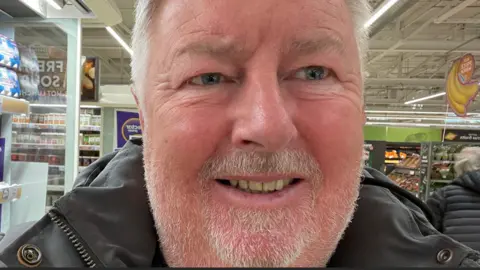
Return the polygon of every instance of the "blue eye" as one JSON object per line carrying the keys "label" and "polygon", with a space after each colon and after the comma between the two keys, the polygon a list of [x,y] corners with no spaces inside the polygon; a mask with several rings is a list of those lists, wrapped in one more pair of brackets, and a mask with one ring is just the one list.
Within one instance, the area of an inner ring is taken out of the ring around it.
{"label": "blue eye", "polygon": [[225,77],[222,75],[218,73],[206,73],[208,74],[203,74],[195,77],[190,80],[190,84],[197,85],[206,86],[211,85],[215,85],[221,83],[225,81]]}
{"label": "blue eye", "polygon": [[330,70],[326,68],[319,66],[309,66],[311,67],[306,67],[301,69],[296,72],[294,77],[297,79],[308,80],[322,80],[329,76],[330,74]]}

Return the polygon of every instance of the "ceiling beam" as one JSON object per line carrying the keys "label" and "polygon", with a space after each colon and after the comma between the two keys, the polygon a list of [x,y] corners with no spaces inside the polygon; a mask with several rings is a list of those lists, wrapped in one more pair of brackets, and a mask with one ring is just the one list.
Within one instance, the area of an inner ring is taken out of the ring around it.
{"label": "ceiling beam", "polygon": [[461,0],[459,4],[451,9],[450,9],[442,15],[440,16],[436,19],[434,21],[435,24],[439,24],[443,22],[459,12],[469,6],[477,2],[477,0]]}
{"label": "ceiling beam", "polygon": [[[399,40],[394,44],[390,47],[389,47],[387,51],[381,53],[369,61],[368,62],[369,65],[381,59],[386,55],[390,53],[403,45],[405,41],[412,37],[413,37],[418,34],[422,31],[429,25],[433,22],[434,18],[433,16],[428,20],[426,21],[420,26],[406,36],[401,40]],[[450,6],[446,6],[440,11],[442,12],[438,12],[439,14],[443,13],[449,9],[450,9]],[[438,1],[439,4],[443,1]]]}

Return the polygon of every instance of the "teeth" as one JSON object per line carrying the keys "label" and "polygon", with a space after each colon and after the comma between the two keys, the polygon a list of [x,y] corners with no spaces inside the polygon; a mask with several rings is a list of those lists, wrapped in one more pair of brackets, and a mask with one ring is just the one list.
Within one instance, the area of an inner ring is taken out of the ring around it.
{"label": "teeth", "polygon": [[249,185],[247,181],[243,180],[240,180],[239,183],[240,188],[246,190],[248,190]]}
{"label": "teeth", "polygon": [[251,193],[268,193],[281,190],[285,187],[289,185],[290,185],[293,180],[294,179],[281,179],[283,180],[278,180],[265,183],[251,181],[241,180],[229,180],[231,186],[244,190]]}
{"label": "teeth", "polygon": [[280,190],[284,189],[283,188],[284,184],[283,180],[277,180],[276,183],[276,187],[275,187],[277,191]]}
{"label": "teeth", "polygon": [[248,184],[249,182],[249,189],[252,191],[262,191],[263,189],[263,184],[258,182],[249,181]]}
{"label": "teeth", "polygon": [[276,185],[276,181],[271,181],[273,182],[264,183],[263,186],[263,191],[266,192],[271,192],[275,190]]}

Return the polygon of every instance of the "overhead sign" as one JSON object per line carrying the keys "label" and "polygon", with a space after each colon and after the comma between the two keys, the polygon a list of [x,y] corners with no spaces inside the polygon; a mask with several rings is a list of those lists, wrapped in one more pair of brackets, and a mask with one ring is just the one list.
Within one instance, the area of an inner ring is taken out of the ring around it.
{"label": "overhead sign", "polygon": [[120,110],[116,110],[115,116],[116,134],[116,148],[122,148],[130,139],[137,138],[141,137],[142,135],[141,127],[138,112]]}
{"label": "overhead sign", "polygon": [[464,130],[446,129],[444,133],[444,141],[456,142],[479,143],[480,141],[480,130]]}
{"label": "overhead sign", "polygon": [[454,61],[448,73],[446,84],[447,100],[454,113],[458,116],[467,116],[467,109],[470,104],[475,98],[479,90],[479,81],[472,79],[475,71],[475,59],[472,54],[468,54]]}

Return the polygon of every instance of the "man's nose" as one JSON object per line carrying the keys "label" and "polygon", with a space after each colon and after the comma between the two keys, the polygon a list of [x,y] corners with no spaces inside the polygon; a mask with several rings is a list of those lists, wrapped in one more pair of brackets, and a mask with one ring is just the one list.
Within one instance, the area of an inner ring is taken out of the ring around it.
{"label": "man's nose", "polygon": [[278,83],[277,76],[274,75],[267,79],[263,75],[246,81],[238,94],[233,106],[234,118],[232,137],[233,144],[239,149],[273,152],[286,148],[291,141],[297,136],[297,130],[292,120],[291,110],[288,109],[287,101],[281,91]]}

